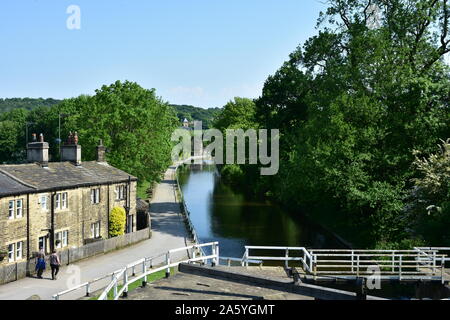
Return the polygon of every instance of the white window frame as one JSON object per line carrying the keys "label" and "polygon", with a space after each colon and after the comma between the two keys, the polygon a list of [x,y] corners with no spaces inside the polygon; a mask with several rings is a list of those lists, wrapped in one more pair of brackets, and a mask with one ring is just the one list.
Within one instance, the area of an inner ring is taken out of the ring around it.
{"label": "white window frame", "polygon": [[[62,232],[57,232],[55,235],[55,242],[56,248],[61,248],[62,246],[62,241],[61,236],[62,238]],[[57,245],[56,243],[59,239],[59,243]]]}
{"label": "white window frame", "polygon": [[94,239],[96,239],[100,237],[100,221],[91,224],[91,237]]}
{"label": "white window frame", "polygon": [[47,237],[45,236],[41,236],[39,237],[38,238],[38,250],[40,250],[40,241],[42,238],[43,242],[42,247],[45,253],[46,251],[47,253]]}
{"label": "white window frame", "polygon": [[56,193],[55,196],[55,210],[57,209],[61,209],[61,193]]}
{"label": "white window frame", "polygon": [[48,196],[46,195],[41,195],[39,198],[39,200],[41,207],[42,210],[48,210]]}
{"label": "white window frame", "polygon": [[16,218],[22,218],[23,216],[23,199],[20,199],[16,200]]}
{"label": "white window frame", "polygon": [[67,247],[68,245],[68,235],[69,231],[68,230],[64,230],[63,232],[62,230],[62,247]]}
{"label": "white window frame", "polygon": [[23,256],[23,241],[20,241],[16,243],[15,252],[15,259],[18,260],[22,260]]}
{"label": "white window frame", "polygon": [[126,198],[126,186],[124,185],[119,185],[115,187],[116,196],[116,200],[118,201],[127,199]]}
{"label": "white window frame", "polygon": [[67,192],[63,192],[62,194],[61,192],[61,209],[68,209],[68,194]]}
{"label": "white window frame", "polygon": [[14,219],[15,217],[15,209],[16,205],[14,204],[16,203],[15,200],[10,200],[8,206],[9,206],[8,213],[8,218],[10,219]]}
{"label": "white window frame", "polygon": [[15,261],[14,257],[15,259],[15,245],[16,244],[12,243],[8,245],[8,262],[13,262]]}
{"label": "white window frame", "polygon": [[93,188],[95,189],[91,189],[91,204],[99,204],[100,202],[100,188]]}

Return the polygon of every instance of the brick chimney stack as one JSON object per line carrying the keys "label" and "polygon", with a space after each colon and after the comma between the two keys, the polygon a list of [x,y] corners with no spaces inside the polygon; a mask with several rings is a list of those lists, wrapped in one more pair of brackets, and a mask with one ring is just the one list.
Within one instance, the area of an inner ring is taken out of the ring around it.
{"label": "brick chimney stack", "polygon": [[106,148],[103,144],[101,139],[99,140],[99,144],[96,148],[97,152],[97,162],[104,163],[102,162],[106,162],[105,151],[106,153]]}
{"label": "brick chimney stack", "polygon": [[81,166],[81,145],[78,145],[78,136],[76,131],[73,135],[70,131],[69,136],[67,142],[63,145],[61,147],[61,161],[69,161],[73,163],[77,166]]}
{"label": "brick chimney stack", "polygon": [[36,134],[32,134],[32,142],[28,143],[27,148],[27,161],[31,163],[37,162],[39,163],[44,167],[48,167],[48,161],[49,157],[48,154],[49,144],[46,142],[44,142],[44,137],[42,133],[39,136],[39,141],[36,141]]}

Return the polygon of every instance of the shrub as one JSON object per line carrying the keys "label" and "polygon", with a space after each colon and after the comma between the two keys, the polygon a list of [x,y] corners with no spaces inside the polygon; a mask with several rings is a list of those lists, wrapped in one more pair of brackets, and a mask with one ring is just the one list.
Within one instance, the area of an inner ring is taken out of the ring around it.
{"label": "shrub", "polygon": [[125,231],[126,219],[126,213],[124,208],[120,207],[114,207],[111,212],[110,216],[110,220],[109,233],[110,237],[115,237],[121,235],[123,235]]}

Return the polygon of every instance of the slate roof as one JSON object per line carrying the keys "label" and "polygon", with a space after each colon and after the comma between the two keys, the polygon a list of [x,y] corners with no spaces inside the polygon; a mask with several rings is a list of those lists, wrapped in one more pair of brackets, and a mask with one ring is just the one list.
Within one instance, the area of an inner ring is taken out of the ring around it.
{"label": "slate roof", "polygon": [[[47,168],[43,168],[40,164],[36,163],[12,165],[0,165],[0,195],[47,191],[57,189],[61,189],[104,184],[125,182],[129,180],[130,174],[104,163],[99,163],[95,161],[89,162],[82,162],[81,166],[76,166],[70,162],[49,162]],[[132,181],[136,181],[137,177],[131,176]]]}
{"label": "slate roof", "polygon": [[35,190],[31,188],[26,186],[11,178],[7,175],[1,172],[0,173],[0,197],[12,194],[22,193],[26,193]]}

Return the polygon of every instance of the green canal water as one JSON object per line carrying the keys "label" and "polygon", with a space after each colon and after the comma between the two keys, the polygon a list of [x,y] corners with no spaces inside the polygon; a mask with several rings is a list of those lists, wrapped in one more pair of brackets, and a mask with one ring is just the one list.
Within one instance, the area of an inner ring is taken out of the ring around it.
{"label": "green canal water", "polygon": [[[242,258],[245,245],[262,246],[295,246],[318,249],[323,248],[331,249],[336,248],[346,248],[345,244],[334,235],[308,219],[298,212],[290,212],[269,201],[257,200],[246,197],[243,193],[233,190],[222,182],[216,166],[205,161],[203,165],[185,165],[178,170],[178,178],[191,219],[202,243],[219,241],[220,256]],[[386,283],[381,290],[374,290],[368,293],[373,295],[394,298],[407,299],[415,295],[414,285],[410,285]],[[355,287],[338,285],[328,285],[336,288],[353,291]],[[277,252],[279,257],[285,252]]]}

